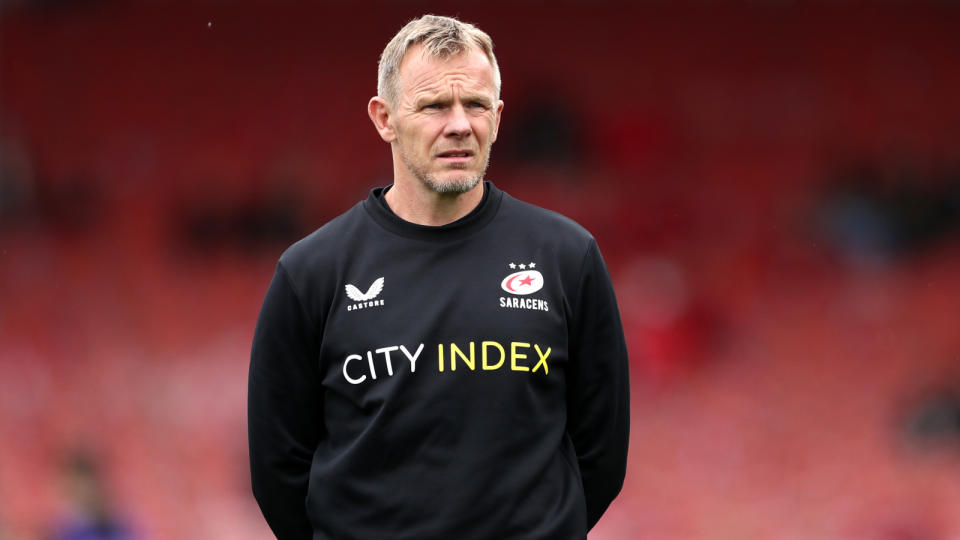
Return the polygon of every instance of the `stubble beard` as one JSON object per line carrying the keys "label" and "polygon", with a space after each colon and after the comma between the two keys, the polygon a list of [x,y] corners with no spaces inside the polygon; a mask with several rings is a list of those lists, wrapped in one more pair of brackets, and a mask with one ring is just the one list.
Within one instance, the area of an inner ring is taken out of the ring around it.
{"label": "stubble beard", "polygon": [[[460,194],[465,193],[473,189],[484,177],[489,163],[490,149],[492,145],[488,145],[486,149],[485,158],[479,174],[477,175],[455,180],[441,180],[411,159],[401,145],[400,150],[400,156],[408,170],[429,189],[439,194]],[[454,169],[465,167],[453,166]]]}

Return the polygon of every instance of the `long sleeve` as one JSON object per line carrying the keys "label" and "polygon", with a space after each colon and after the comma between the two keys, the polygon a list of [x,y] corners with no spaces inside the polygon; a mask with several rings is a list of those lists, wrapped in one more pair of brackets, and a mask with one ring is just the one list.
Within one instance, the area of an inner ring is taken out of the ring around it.
{"label": "long sleeve", "polygon": [[322,434],[322,405],[318,369],[319,332],[300,301],[281,262],[277,268],[263,303],[254,335],[248,381],[248,431],[253,493],[271,529],[280,540],[312,538],[312,532],[305,506],[312,457]]}
{"label": "long sleeve", "polygon": [[588,529],[594,526],[621,489],[625,475],[629,434],[629,382],[627,350],[615,296],[609,275],[596,243],[592,241],[582,266],[578,290],[576,294],[570,331],[571,369],[568,382],[568,431],[576,452],[583,482],[587,509]]}

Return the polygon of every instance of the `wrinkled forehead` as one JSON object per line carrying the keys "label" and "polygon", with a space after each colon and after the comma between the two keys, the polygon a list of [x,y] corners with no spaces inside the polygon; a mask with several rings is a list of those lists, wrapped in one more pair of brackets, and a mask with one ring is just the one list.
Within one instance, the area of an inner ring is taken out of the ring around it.
{"label": "wrinkled forehead", "polygon": [[401,94],[405,96],[427,93],[440,93],[454,86],[473,92],[496,93],[493,68],[487,56],[478,48],[474,46],[458,54],[443,58],[432,55],[419,43],[409,48],[401,63],[398,76]]}

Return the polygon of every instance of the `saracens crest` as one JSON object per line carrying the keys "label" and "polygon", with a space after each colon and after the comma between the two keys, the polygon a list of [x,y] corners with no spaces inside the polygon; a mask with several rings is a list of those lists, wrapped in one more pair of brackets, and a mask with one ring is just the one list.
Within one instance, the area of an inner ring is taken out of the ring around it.
{"label": "saracens crest", "polygon": [[[507,266],[512,270],[518,270],[511,273],[502,280],[501,287],[507,293],[517,296],[526,296],[540,291],[544,285],[544,277],[536,268],[535,262],[517,264],[512,262]],[[499,297],[500,307],[538,310],[543,311],[550,311],[546,300],[529,298]]]}
{"label": "saracens crest", "polygon": [[510,294],[519,295],[526,295],[534,293],[540,290],[543,286],[543,276],[539,271],[535,270],[536,264],[532,262],[528,264],[518,264],[511,263],[507,266],[514,270],[519,265],[520,271],[514,272],[505,277],[501,284],[502,289]]}

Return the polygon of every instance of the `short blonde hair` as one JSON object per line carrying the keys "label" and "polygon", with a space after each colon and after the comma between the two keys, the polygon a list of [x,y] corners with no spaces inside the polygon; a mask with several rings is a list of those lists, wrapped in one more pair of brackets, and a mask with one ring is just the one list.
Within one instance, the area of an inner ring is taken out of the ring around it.
{"label": "short blonde hair", "polygon": [[493,71],[496,96],[499,100],[501,82],[499,68],[493,50],[493,42],[489,35],[472,24],[462,22],[454,18],[427,14],[408,23],[389,41],[379,59],[377,94],[391,105],[396,105],[399,95],[399,74],[400,66],[409,48],[417,44],[422,44],[426,52],[432,56],[443,59],[463,53],[473,46],[478,47],[490,61]]}

